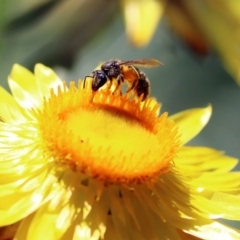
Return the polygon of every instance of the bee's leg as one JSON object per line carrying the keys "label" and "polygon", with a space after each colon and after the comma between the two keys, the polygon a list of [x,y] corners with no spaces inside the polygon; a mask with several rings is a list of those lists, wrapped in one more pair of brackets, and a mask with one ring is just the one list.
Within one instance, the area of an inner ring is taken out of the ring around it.
{"label": "bee's leg", "polygon": [[137,87],[138,80],[134,80],[136,81],[133,81],[129,87],[127,88],[126,93],[130,92],[131,90],[135,89],[136,85]]}
{"label": "bee's leg", "polygon": [[119,90],[120,90],[120,94],[122,94],[121,88],[123,81],[124,83],[124,78],[122,74],[119,74],[117,78],[117,85],[114,91],[115,92]]}
{"label": "bee's leg", "polygon": [[[113,92],[112,87],[113,83],[113,79],[112,78],[108,78],[107,82],[107,86],[106,89],[107,89],[112,92]],[[115,91],[115,90],[114,89],[114,91]]]}

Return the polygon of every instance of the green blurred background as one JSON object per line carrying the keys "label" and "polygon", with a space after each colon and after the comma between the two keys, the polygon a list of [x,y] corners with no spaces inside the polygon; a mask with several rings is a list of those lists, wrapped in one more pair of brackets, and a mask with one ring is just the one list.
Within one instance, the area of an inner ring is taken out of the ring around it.
{"label": "green blurred background", "polygon": [[[190,108],[203,107],[210,103],[213,107],[213,115],[208,125],[190,144],[207,146],[223,150],[229,155],[240,158],[240,88],[224,68],[215,48],[210,48],[209,53],[200,56],[191,50],[186,43],[171,30],[167,21],[164,17],[158,26],[153,38],[145,48],[136,48],[129,42],[126,36],[124,22],[120,1],[98,0],[70,0],[66,1],[56,0],[17,0],[0,0],[0,79],[1,85],[8,89],[7,78],[13,64],[18,63],[32,70],[35,63],[40,62],[55,69],[62,78],[68,80],[76,80],[89,74],[99,62],[115,58],[123,60],[129,60],[141,58],[156,58],[165,64],[157,68],[144,70],[151,82],[153,96],[163,103],[163,111],[167,111],[171,114]],[[238,224],[234,225],[239,228]]]}

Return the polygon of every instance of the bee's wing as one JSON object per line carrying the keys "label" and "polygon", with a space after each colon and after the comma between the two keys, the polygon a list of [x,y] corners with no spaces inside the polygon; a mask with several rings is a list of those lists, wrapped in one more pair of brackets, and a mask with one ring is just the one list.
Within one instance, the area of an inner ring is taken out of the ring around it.
{"label": "bee's wing", "polygon": [[123,61],[119,64],[122,65],[132,65],[141,66],[147,68],[156,67],[160,65],[162,65],[162,63],[156,59],[139,59],[135,60]]}

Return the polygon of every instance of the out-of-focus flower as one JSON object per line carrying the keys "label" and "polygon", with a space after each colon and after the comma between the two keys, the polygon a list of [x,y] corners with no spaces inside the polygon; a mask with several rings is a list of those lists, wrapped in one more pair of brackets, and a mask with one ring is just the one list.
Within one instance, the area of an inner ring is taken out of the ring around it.
{"label": "out-of-focus flower", "polygon": [[162,15],[165,16],[172,30],[178,34],[193,50],[199,54],[204,55],[209,52],[209,48],[214,49],[220,56],[225,66],[239,84],[240,84],[240,73],[239,69],[240,61],[240,43],[240,2],[236,0],[224,1],[226,0],[215,0],[217,1],[205,0],[199,1],[195,0],[191,1],[187,0],[152,0],[148,1],[142,0],[122,0],[126,27],[126,30],[131,42],[136,46],[144,46],[148,44],[157,26],[157,24]]}
{"label": "out-of-focus flower", "polygon": [[133,99],[130,93],[121,95],[119,91],[114,92],[105,88],[93,93],[91,89],[91,80],[87,81],[85,87],[80,80],[77,86],[71,82],[69,89],[52,70],[38,63],[33,74],[19,65],[14,66],[9,78],[12,95],[0,88],[0,216],[0,226],[9,225],[22,220],[14,238],[21,240],[48,239],[92,239],[202,239],[240,239],[240,232],[217,222],[219,218],[240,220],[240,203],[239,198],[240,172],[229,172],[237,163],[236,159],[224,155],[220,152],[206,147],[187,147],[183,145],[200,132],[209,120],[211,113],[211,107],[187,110],[179,113],[168,118],[166,113],[159,115],[160,105],[155,99],[149,98],[144,101]]}
{"label": "out-of-focus flower", "polygon": [[158,25],[159,20],[163,13],[164,7],[164,3],[159,1],[153,0],[146,1],[144,0],[122,0],[126,29],[127,36],[128,36],[130,41],[134,45],[138,47],[142,47],[146,45],[151,39]]}

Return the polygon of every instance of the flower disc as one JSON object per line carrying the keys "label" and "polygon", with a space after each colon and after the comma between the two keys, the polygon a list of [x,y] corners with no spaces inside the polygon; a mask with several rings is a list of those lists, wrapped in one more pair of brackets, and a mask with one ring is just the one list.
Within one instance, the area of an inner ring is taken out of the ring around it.
{"label": "flower disc", "polygon": [[154,178],[163,172],[167,171],[174,156],[178,148],[177,132],[174,123],[167,119],[166,113],[158,117],[160,106],[152,97],[143,102],[134,100],[128,95],[122,95],[119,93],[113,93],[107,89],[103,89],[93,94],[89,82],[85,89],[80,81],[78,89],[72,82],[69,90],[65,87],[64,91],[60,89],[56,95],[52,92],[51,97],[45,101],[44,107],[41,116],[40,126],[43,138],[47,141],[47,147],[53,155],[55,161],[66,164],[76,171],[87,174],[93,178],[101,180],[107,183],[140,183]]}

